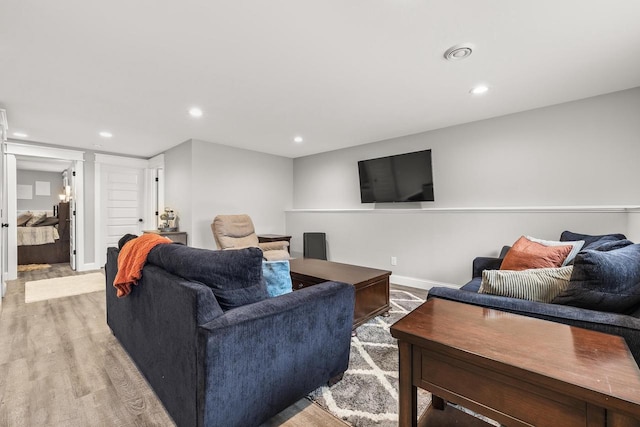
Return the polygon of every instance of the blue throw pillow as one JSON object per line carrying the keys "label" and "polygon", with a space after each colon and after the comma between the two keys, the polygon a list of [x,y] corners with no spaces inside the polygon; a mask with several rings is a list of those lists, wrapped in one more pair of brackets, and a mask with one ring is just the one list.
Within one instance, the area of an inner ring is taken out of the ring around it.
{"label": "blue throw pillow", "polygon": [[278,261],[263,261],[262,264],[263,275],[269,296],[273,297],[292,292],[292,283],[290,275],[290,265],[288,260],[280,260]]}
{"label": "blue throw pillow", "polygon": [[622,234],[616,234],[594,235],[583,234],[575,233],[569,231],[565,231],[561,233],[560,242],[583,240],[585,243],[581,250],[591,249],[591,245],[601,240],[608,241],[625,240],[626,236]]}
{"label": "blue throw pillow", "polygon": [[575,259],[573,272],[567,289],[560,293],[552,302],[556,304],[562,304],[600,311],[613,312],[627,312],[640,303],[640,244],[633,244],[627,240],[603,242],[597,248],[585,250],[579,253]]}

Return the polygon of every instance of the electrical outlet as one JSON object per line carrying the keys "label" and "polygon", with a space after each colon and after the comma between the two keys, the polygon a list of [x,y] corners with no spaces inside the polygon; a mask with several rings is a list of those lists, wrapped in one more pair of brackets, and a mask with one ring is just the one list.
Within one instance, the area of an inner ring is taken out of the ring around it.
{"label": "electrical outlet", "polygon": [[397,264],[397,257],[393,256],[392,256],[390,261],[392,266],[396,266]]}

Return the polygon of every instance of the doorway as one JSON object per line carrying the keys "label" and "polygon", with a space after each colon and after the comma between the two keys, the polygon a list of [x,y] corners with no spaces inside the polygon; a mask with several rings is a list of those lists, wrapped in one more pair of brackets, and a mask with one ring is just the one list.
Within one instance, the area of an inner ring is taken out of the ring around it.
{"label": "doorway", "polygon": [[75,236],[74,229],[75,223],[73,214],[73,182],[68,178],[75,173],[72,161],[16,155],[17,187],[17,254],[18,272],[30,271],[47,268],[52,264],[65,264],[75,270],[74,257]]}
{"label": "doorway", "polygon": [[[5,151],[6,196],[3,202],[7,227],[7,237],[2,246],[6,251],[6,275],[5,280],[17,279],[18,249],[17,226],[18,186],[17,180],[18,162],[23,169],[25,164],[40,164],[34,168],[55,165],[59,167],[67,167],[71,174],[75,173],[74,185],[69,185],[68,192],[69,200],[74,200],[74,208],[69,210],[69,226],[73,225],[74,230],[72,242],[69,242],[70,252],[70,257],[75,255],[75,260],[78,265],[83,265],[83,230],[84,216],[83,202],[84,194],[83,190],[84,160],[83,152],[72,150],[8,142]],[[26,196],[27,188],[21,188],[22,196]],[[40,192],[45,192],[41,185]],[[31,189],[35,192],[36,188]]]}

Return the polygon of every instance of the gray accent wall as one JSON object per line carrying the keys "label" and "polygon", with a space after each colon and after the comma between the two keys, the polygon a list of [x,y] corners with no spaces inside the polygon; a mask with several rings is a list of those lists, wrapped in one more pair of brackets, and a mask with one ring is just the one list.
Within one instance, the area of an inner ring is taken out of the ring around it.
{"label": "gray accent wall", "polygon": [[[435,201],[411,206],[415,208],[525,206],[605,205],[636,204],[640,203],[640,192],[634,190],[640,182],[640,87],[629,90],[510,115],[295,159],[294,164],[294,208],[299,209],[371,209],[373,204],[360,204],[357,161],[372,158],[432,148]],[[391,205],[378,207],[403,208]]]}
{"label": "gray accent wall", "polygon": [[[32,199],[17,199],[17,210],[46,211],[52,211],[54,206],[60,202],[59,196],[62,192],[63,186],[62,174],[58,172],[51,172],[27,170],[17,170],[17,185],[28,185],[32,187]],[[41,182],[49,182],[50,195],[36,195],[36,181]]]}
{"label": "gray accent wall", "polygon": [[[323,231],[327,233],[330,260],[392,270],[395,276],[405,283],[426,287],[440,283],[462,285],[470,278],[472,257],[497,255],[502,245],[511,244],[521,235],[527,234],[546,239],[557,239],[564,229],[586,233],[622,232],[638,236],[638,220],[628,210],[617,206],[640,206],[640,170],[637,166],[640,150],[640,87],[628,90],[549,107],[300,158],[294,159],[294,209],[287,212],[287,232],[293,235],[292,250],[301,252],[303,231]],[[435,202],[404,204],[360,204],[357,160],[432,148]],[[389,259],[397,256],[397,266],[391,266]]]}
{"label": "gray accent wall", "polygon": [[210,225],[217,214],[250,214],[258,233],[281,234],[285,232],[285,211],[293,207],[293,159],[213,143],[197,140],[189,140],[165,152],[165,202],[179,214],[180,229],[187,232],[190,246],[213,249],[216,247]]}

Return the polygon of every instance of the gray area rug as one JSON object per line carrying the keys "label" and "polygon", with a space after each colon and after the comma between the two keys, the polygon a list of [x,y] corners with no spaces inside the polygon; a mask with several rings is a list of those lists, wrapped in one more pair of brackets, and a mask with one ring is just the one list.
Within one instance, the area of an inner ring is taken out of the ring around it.
{"label": "gray area rug", "polygon": [[[398,355],[397,341],[390,334],[390,326],[423,303],[424,300],[408,292],[391,289],[390,294],[391,309],[388,317],[378,316],[357,328],[357,336],[352,338],[349,365],[343,379],[332,387],[322,387],[309,394],[309,398],[337,417],[355,427],[396,427],[398,423]],[[418,388],[418,410],[421,414],[431,402],[431,394]],[[496,422],[456,405],[451,405],[494,426],[500,426]]]}
{"label": "gray area rug", "polygon": [[[408,292],[397,290],[390,290],[391,309],[388,317],[378,316],[357,328],[357,336],[352,338],[349,366],[342,380],[331,387],[321,387],[310,394],[309,398],[339,418],[354,426],[396,427],[398,422],[398,352],[396,340],[392,337],[389,331],[390,326],[423,303],[423,300]],[[419,390],[418,399],[419,412],[427,408],[431,398],[429,393]]]}

